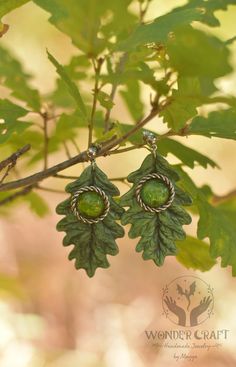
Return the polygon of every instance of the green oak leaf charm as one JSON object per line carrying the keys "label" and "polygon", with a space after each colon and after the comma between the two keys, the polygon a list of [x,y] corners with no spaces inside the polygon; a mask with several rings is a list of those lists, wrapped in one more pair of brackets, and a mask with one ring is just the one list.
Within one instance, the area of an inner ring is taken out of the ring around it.
{"label": "green oak leaf charm", "polygon": [[[191,217],[182,206],[191,205],[191,198],[175,184],[179,179],[177,172],[173,169],[163,157],[158,154],[151,154],[147,156],[139,169],[128,176],[127,180],[133,184],[132,188],[121,198],[121,205],[130,208],[123,214],[121,222],[123,225],[130,224],[129,238],[134,238],[141,237],[136,247],[137,252],[143,251],[143,260],[151,259],[159,266],[163,265],[166,255],[176,255],[176,248],[175,241],[185,239],[185,233],[182,226],[191,223]],[[162,208],[159,212],[158,213],[158,208]],[[152,210],[153,207],[153,212],[147,210]],[[156,179],[151,177],[158,177]]]}
{"label": "green oak leaf charm", "polygon": [[[69,260],[75,259],[75,265],[76,269],[84,268],[90,278],[92,277],[98,267],[103,268],[109,267],[109,263],[107,259],[106,255],[116,255],[119,251],[115,240],[124,236],[124,229],[115,221],[120,219],[125,210],[112,198],[119,195],[119,191],[116,186],[111,183],[103,172],[94,164],[86,168],[78,179],[66,186],[66,192],[70,193],[71,197],[58,205],[56,209],[57,213],[65,216],[57,225],[57,230],[66,232],[63,242],[63,246],[75,245],[69,256]],[[72,209],[72,201],[74,197],[75,208],[83,218],[89,222],[101,217],[105,210],[105,202],[100,194],[100,190],[109,204],[109,209],[104,218],[96,223],[85,223],[76,216]],[[75,194],[89,187],[95,188],[98,192],[93,190],[82,192],[77,198]]]}

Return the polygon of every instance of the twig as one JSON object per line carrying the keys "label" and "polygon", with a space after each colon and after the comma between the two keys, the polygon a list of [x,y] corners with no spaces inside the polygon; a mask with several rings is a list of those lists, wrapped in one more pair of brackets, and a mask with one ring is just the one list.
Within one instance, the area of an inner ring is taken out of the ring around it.
{"label": "twig", "polygon": [[27,186],[21,190],[18,191],[13,194],[8,196],[0,201],[0,206],[2,206],[11,202],[18,198],[18,197],[26,195],[32,190],[34,186],[32,185],[28,186]]}
{"label": "twig", "polygon": [[212,197],[212,203],[215,204],[220,204],[220,203],[228,200],[232,198],[236,197],[236,189],[233,190],[226,194],[221,196],[215,195]]}
{"label": "twig", "polygon": [[71,179],[74,180],[79,178],[75,176],[70,176],[59,174],[55,174],[54,177],[62,179]]}
{"label": "twig", "polygon": [[[34,184],[56,174],[61,171],[78,163],[89,161],[89,158],[87,154],[87,151],[83,151],[78,155],[72,158],[58,164],[52,167],[42,171],[34,174],[25,178],[14,181],[1,185],[0,186],[0,191],[6,191],[18,188],[25,186]],[[110,143],[104,145],[98,152],[97,156],[104,156],[109,155],[110,152],[112,155],[111,149],[125,141],[134,134],[156,116],[161,109],[158,109],[153,109],[148,116],[141,121],[131,129],[127,133],[120,137],[114,140],[110,141]],[[161,107],[164,108],[164,106]]]}
{"label": "twig", "polygon": [[48,145],[49,141],[48,132],[48,125],[47,127],[48,121],[48,117],[47,112],[43,112],[45,113],[41,113],[41,115],[43,119],[43,123],[44,141],[44,170],[48,168]]}
{"label": "twig", "polygon": [[94,118],[96,110],[97,102],[97,98],[99,90],[98,86],[100,73],[102,64],[104,60],[105,59],[99,58],[97,61],[97,66],[94,59],[92,59],[92,61],[95,73],[95,81],[94,90],[93,101],[90,119],[88,126],[89,130],[88,145],[89,148],[91,146],[92,140],[93,130]]}
{"label": "twig", "polygon": [[136,150],[134,149],[139,149],[143,147],[144,147],[145,144],[140,144],[138,145],[132,146],[125,148],[112,150],[107,153],[107,155],[110,155],[123,153],[129,151]]}
{"label": "twig", "polygon": [[[124,53],[120,60],[116,70],[116,73],[122,73],[128,56],[128,52]],[[111,110],[110,108],[107,108],[104,121],[104,132],[107,132],[109,129],[110,118]],[[116,91],[119,84],[120,83],[116,82],[112,85],[112,89],[110,95],[110,99],[113,103],[115,97]]]}
{"label": "twig", "polygon": [[19,157],[25,153],[30,150],[31,146],[29,143],[18,150],[10,156],[4,160],[0,162],[0,171],[6,167],[13,162],[16,162]]}
{"label": "twig", "polygon": [[35,188],[36,189],[43,191],[45,191],[55,193],[61,193],[65,194],[65,191],[63,190],[59,190],[45,187],[39,186],[41,185],[36,185]]}
{"label": "twig", "polygon": [[11,170],[15,167],[17,160],[21,154],[22,155],[26,150],[27,152],[30,148],[30,145],[26,145],[28,146],[25,146],[13,154],[5,160],[1,162],[0,163],[1,167],[0,170],[1,170],[5,167],[3,166],[7,167],[6,171],[5,172],[0,180],[0,186],[4,181],[5,179],[8,175]]}
{"label": "twig", "polygon": [[74,141],[76,140],[72,138],[71,141],[79,155],[81,152],[81,151],[76,141]]}
{"label": "twig", "polygon": [[64,140],[63,144],[66,154],[69,159],[71,158],[71,155],[68,147],[65,141]]}

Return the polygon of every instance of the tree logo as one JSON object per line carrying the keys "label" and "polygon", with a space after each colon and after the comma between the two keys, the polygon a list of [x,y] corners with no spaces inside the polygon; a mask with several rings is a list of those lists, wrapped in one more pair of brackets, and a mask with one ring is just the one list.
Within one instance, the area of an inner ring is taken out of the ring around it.
{"label": "tree logo", "polygon": [[200,278],[192,276],[183,276],[175,279],[163,288],[162,303],[164,313],[170,321],[178,325],[186,327],[193,327],[203,323],[213,314],[214,301],[213,292],[213,288]]}

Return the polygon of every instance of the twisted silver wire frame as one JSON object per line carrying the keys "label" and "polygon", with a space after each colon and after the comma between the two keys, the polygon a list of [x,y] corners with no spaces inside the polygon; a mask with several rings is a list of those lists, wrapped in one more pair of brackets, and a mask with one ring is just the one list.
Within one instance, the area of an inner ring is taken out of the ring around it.
{"label": "twisted silver wire frame", "polygon": [[[154,213],[158,213],[166,210],[172,203],[174,199],[175,195],[175,190],[173,185],[169,179],[165,176],[161,174],[156,173],[152,173],[145,176],[140,180],[138,184],[135,192],[136,196],[136,198],[140,206],[146,211]],[[141,197],[141,190],[144,184],[145,183],[151,179],[158,179],[162,181],[168,186],[170,193],[169,197],[166,203],[156,208],[146,205],[143,201]]]}
{"label": "twisted silver wire frame", "polygon": [[[71,209],[74,214],[78,219],[84,223],[89,224],[94,224],[99,222],[100,221],[104,220],[104,219],[107,215],[110,209],[110,204],[108,196],[107,196],[103,190],[96,186],[85,186],[78,190],[74,193],[73,194],[71,201]],[[87,218],[81,215],[78,210],[77,207],[78,196],[85,192],[95,192],[99,194],[103,199],[104,201],[105,209],[103,213],[98,217],[93,219],[94,218]]]}

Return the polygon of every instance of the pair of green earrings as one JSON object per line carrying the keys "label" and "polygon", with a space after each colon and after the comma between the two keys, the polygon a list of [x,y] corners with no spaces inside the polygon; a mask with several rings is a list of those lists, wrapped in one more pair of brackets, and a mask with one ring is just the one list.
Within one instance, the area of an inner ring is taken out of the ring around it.
{"label": "pair of green earrings", "polygon": [[[191,218],[182,206],[191,204],[191,198],[175,184],[180,179],[177,173],[164,158],[157,153],[155,136],[149,132],[144,132],[144,139],[151,153],[147,156],[139,169],[128,176],[127,180],[133,184],[132,188],[120,199],[118,189],[96,165],[95,160],[97,151],[96,147],[92,147],[87,151],[92,165],[85,169],[78,179],[66,186],[66,192],[70,193],[70,198],[59,204],[56,211],[65,217],[57,224],[57,230],[66,232],[63,242],[63,246],[75,245],[69,256],[70,260],[75,259],[75,268],[84,268],[89,276],[93,276],[98,267],[107,268],[109,264],[106,255],[116,255],[119,251],[115,240],[124,236],[124,228],[116,222],[120,220],[122,225],[131,224],[129,238],[141,237],[135,249],[139,252],[143,251],[144,260],[151,259],[159,266],[163,264],[166,255],[176,255],[175,240],[184,240],[185,236],[182,226],[191,222]],[[130,207],[126,212],[123,207]]]}

